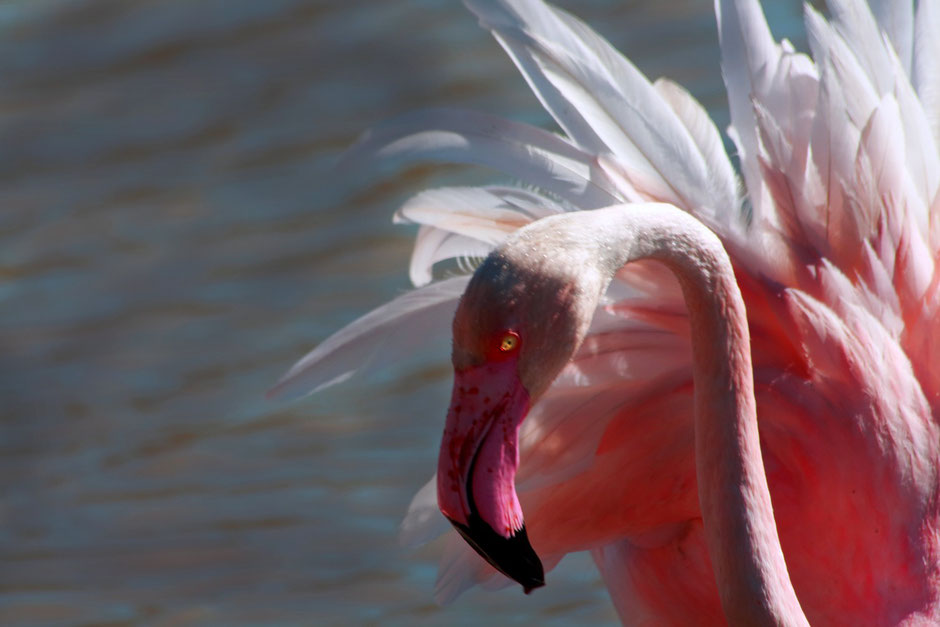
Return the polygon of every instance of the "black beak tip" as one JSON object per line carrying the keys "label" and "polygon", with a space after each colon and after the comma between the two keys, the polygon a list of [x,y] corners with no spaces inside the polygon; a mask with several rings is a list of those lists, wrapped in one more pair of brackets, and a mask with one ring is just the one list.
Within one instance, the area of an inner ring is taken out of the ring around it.
{"label": "black beak tip", "polygon": [[529,542],[526,530],[524,526],[508,539],[498,534],[474,512],[468,517],[468,524],[466,525],[450,520],[453,525],[470,545],[490,564],[505,575],[521,584],[526,594],[545,585],[543,565]]}

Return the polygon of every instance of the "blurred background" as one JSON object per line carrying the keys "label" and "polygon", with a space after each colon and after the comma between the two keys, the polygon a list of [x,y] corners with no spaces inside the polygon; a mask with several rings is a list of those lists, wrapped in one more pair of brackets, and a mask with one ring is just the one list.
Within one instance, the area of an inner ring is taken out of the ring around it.
{"label": "blurred background", "polygon": [[[524,597],[516,586],[496,593],[473,590],[443,609],[432,602],[438,548],[401,549],[396,531],[412,495],[434,472],[450,384],[448,338],[432,338],[391,368],[293,403],[266,401],[263,393],[296,360],[341,326],[408,289],[407,263],[415,227],[392,226],[389,218],[402,200],[425,187],[503,180],[500,174],[453,166],[390,166],[380,175],[336,175],[330,166],[360,132],[390,116],[428,106],[462,106],[554,128],[503,52],[453,0],[394,2],[319,0],[0,0],[0,625],[443,625],[614,624],[617,617],[587,555],[570,556],[548,577],[549,587]],[[723,129],[728,122],[711,1],[566,0],[560,3],[603,33],[651,78],[668,75],[692,91]],[[799,1],[765,2],[773,32],[804,49]]]}

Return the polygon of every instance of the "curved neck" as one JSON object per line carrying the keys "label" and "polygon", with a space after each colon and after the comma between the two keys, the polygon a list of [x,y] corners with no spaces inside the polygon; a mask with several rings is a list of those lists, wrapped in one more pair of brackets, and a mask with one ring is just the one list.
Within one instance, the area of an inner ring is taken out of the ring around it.
{"label": "curved neck", "polygon": [[590,261],[603,279],[601,295],[614,274],[627,263],[645,258],[662,262],[678,277],[688,309],[692,334],[695,416],[695,448],[699,498],[707,544],[725,616],[731,625],[807,625],[788,574],[778,537],[761,454],[754,396],[750,346],[745,307],[729,259],[719,239],[698,221],[671,205],[639,204],[564,214],[534,223],[519,235],[530,244],[545,237],[556,245],[582,247],[577,260]]}

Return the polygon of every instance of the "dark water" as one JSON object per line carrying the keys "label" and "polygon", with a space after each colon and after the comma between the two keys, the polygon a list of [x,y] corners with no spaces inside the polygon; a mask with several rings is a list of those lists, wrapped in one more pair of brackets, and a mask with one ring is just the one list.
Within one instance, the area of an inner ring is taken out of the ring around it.
{"label": "dark water", "polygon": [[[445,609],[432,603],[436,549],[399,549],[396,528],[412,494],[433,472],[449,386],[446,343],[432,342],[386,372],[290,405],[267,402],[263,393],[292,362],[338,327],[405,290],[412,231],[388,221],[398,202],[426,186],[500,178],[454,167],[391,168],[385,178],[336,177],[328,167],[361,130],[392,115],[426,106],[460,105],[546,126],[549,121],[503,54],[458,3],[297,0],[9,0],[0,3],[0,561],[0,624],[288,625],[293,624],[476,625],[614,623],[615,615],[587,556],[572,556],[549,575],[550,587],[525,598],[516,588],[495,593],[473,591]],[[712,111],[722,128],[727,122],[710,0],[672,2],[594,0],[562,3],[608,36],[650,76],[668,75],[686,86]],[[768,6],[775,33],[802,41],[798,1]]]}

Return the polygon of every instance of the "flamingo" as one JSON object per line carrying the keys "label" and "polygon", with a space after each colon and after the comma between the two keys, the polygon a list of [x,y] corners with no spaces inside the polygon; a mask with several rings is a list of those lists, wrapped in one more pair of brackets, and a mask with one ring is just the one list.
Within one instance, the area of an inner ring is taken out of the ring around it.
{"label": "flamingo", "polygon": [[478,267],[460,302],[454,321],[453,363],[456,376],[437,471],[438,502],[443,513],[476,550],[497,569],[530,589],[544,585],[542,567],[526,536],[521,509],[514,488],[519,427],[527,411],[567,363],[581,344],[599,300],[618,269],[637,259],[657,259],[677,275],[685,297],[691,324],[695,386],[694,450],[704,533],[726,617],[736,625],[806,625],[789,578],[777,535],[758,439],[745,307],[736,283],[731,263],[717,237],[689,215],[670,205],[644,204],[568,213],[539,220],[512,235]]}
{"label": "flamingo", "polygon": [[[422,542],[452,527],[436,595],[446,602],[473,584],[500,585],[514,579],[530,592],[568,552],[589,549],[626,624],[936,624],[940,619],[940,364],[940,316],[940,8],[937,3],[830,1],[831,19],[805,9],[812,58],[772,38],[757,0],[717,0],[716,10],[731,122],[746,198],[715,127],[687,91],[664,78],[652,83],[584,23],[540,0],[466,1],[467,5],[507,51],[565,135],[470,112],[424,111],[391,121],[366,134],[344,157],[348,165],[379,157],[438,158],[491,165],[525,182],[525,187],[446,188],[421,192],[398,210],[397,219],[420,224],[410,275],[419,287],[338,332],[297,363],[274,389],[278,395],[313,391],[352,375],[369,356],[378,365],[453,318],[455,381],[435,478],[416,495],[403,526],[403,540]],[[473,274],[432,281],[431,267],[442,259],[486,257]]]}

